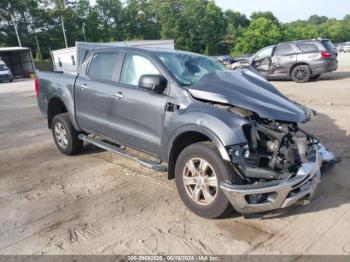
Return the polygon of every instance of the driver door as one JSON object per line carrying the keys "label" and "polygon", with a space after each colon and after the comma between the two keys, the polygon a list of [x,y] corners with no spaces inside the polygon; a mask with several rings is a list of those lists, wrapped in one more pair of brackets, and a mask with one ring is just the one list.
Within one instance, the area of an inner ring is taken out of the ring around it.
{"label": "driver door", "polygon": [[163,121],[165,113],[165,106],[168,100],[167,90],[163,93],[156,93],[151,90],[140,88],[138,85],[140,77],[146,74],[161,74],[155,63],[149,58],[140,54],[131,52],[126,54],[117,88],[116,106],[113,114],[117,120],[115,124],[118,126],[115,132],[115,136],[117,140],[122,142],[129,146],[137,148],[152,154],[156,156],[160,156],[160,148],[163,125]]}
{"label": "driver door", "polygon": [[271,70],[272,62],[271,58],[273,51],[274,47],[272,46],[268,47],[267,47],[257,52],[254,56],[252,62],[252,66],[258,71],[264,75],[269,75],[269,74]]}

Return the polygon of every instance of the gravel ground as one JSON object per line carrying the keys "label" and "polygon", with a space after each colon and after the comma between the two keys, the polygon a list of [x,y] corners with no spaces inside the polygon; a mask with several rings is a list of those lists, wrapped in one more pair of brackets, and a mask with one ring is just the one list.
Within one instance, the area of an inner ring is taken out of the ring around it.
{"label": "gravel ground", "polygon": [[64,156],[56,149],[50,133],[36,106],[32,80],[24,80],[0,84],[0,254],[350,254],[350,165],[347,161],[350,157],[350,55],[340,55],[340,69],[336,72],[326,74],[317,81],[299,85],[289,81],[273,82],[281,91],[293,99],[319,111],[319,116],[305,127],[316,135],[344,161],[327,171],[313,201],[309,205],[292,207],[285,210],[264,215],[245,217],[235,214],[228,218],[219,220],[208,220],[197,217],[187,210],[178,197],[173,180],[169,182],[164,174],[151,171],[127,159],[88,146],[82,155],[71,157]]}

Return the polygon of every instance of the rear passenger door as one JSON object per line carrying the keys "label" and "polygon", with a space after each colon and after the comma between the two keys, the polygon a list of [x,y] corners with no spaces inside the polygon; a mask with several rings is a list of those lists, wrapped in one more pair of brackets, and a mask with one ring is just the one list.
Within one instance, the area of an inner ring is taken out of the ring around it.
{"label": "rear passenger door", "polygon": [[284,44],[276,46],[272,59],[271,73],[275,76],[289,76],[291,68],[295,63],[297,60],[297,53],[292,44]]}
{"label": "rear passenger door", "polygon": [[115,119],[116,101],[115,96],[117,84],[117,79],[119,76],[121,64],[121,53],[112,51],[108,52],[95,52],[87,68],[86,72],[81,72],[75,84],[75,96],[76,116],[77,122],[80,128],[88,131],[108,137],[114,137],[115,124]]}

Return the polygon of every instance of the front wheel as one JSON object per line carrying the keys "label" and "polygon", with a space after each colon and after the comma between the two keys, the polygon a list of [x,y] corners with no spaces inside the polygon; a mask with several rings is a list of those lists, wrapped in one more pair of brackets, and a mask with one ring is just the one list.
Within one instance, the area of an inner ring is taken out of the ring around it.
{"label": "front wheel", "polygon": [[80,152],[83,145],[83,142],[78,138],[78,134],[74,128],[72,124],[68,113],[61,114],[55,115],[52,121],[52,132],[55,143],[58,149],[64,154],[68,155],[72,155],[76,154]]}
{"label": "front wheel", "polygon": [[295,67],[294,67],[291,73],[291,76],[292,80],[298,83],[304,83],[309,81],[311,76],[311,71],[309,67],[310,66],[304,65],[300,65]]}
{"label": "front wheel", "polygon": [[191,145],[185,148],[180,154],[177,160],[175,170],[176,187],[183,202],[193,213],[205,218],[219,218],[234,210],[224,194],[220,187],[220,183],[224,181],[233,181],[233,172],[229,166],[224,161],[214,145],[212,143],[204,142],[200,142]]}

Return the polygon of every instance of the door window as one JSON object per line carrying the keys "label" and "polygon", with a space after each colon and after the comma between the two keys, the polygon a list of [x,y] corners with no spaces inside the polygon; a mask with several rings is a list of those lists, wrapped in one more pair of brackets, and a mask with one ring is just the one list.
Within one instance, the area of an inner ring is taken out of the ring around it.
{"label": "door window", "polygon": [[110,81],[116,81],[116,75],[118,63],[118,53],[114,52],[99,52],[94,55],[89,68],[88,75],[95,79],[105,80]]}
{"label": "door window", "polygon": [[297,44],[296,44],[299,50],[303,53],[310,53],[317,52],[319,51],[317,47],[315,46],[317,45],[305,43],[299,43]]}
{"label": "door window", "polygon": [[290,45],[280,45],[276,47],[274,55],[277,56],[286,56],[295,54],[295,52],[292,46]]}
{"label": "door window", "polygon": [[159,75],[160,74],[158,70],[150,60],[142,56],[134,54],[128,54],[125,60],[122,71],[120,82],[123,83],[131,85],[138,86],[139,80],[142,75],[147,74],[155,74]]}
{"label": "door window", "polygon": [[271,57],[273,49],[273,47],[266,47],[259,51],[254,55],[254,60],[261,59],[269,57]]}

